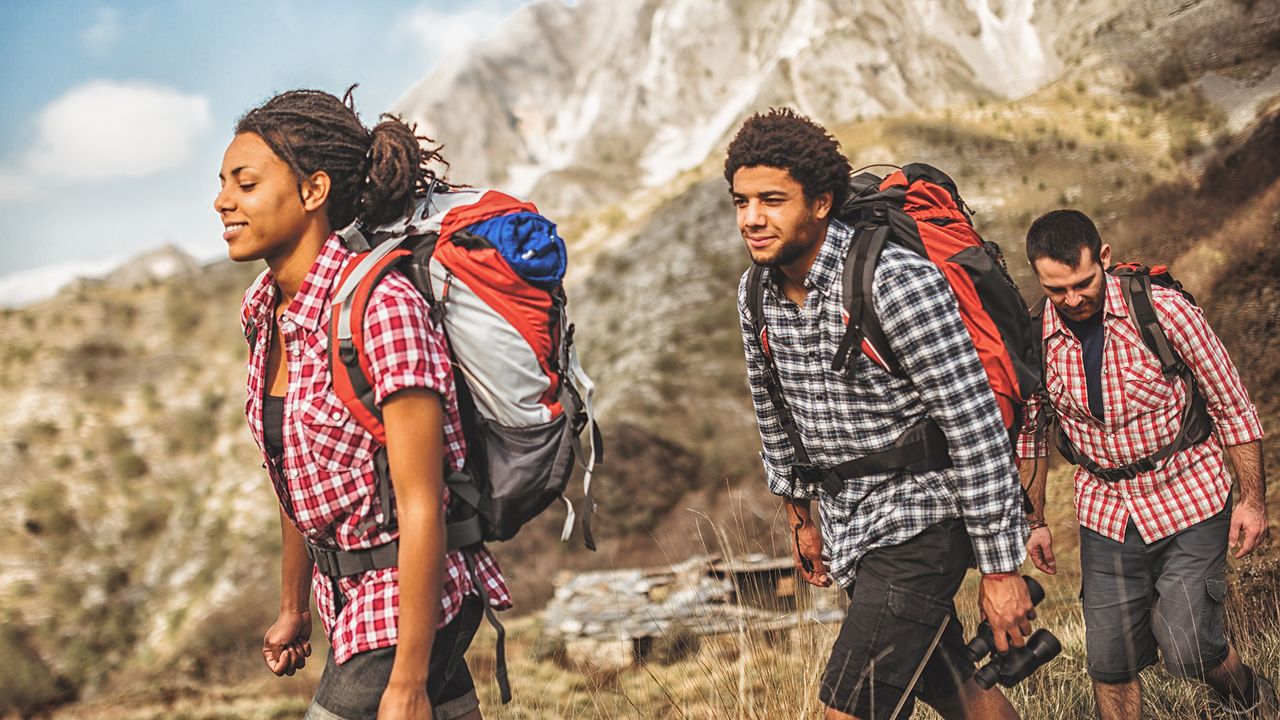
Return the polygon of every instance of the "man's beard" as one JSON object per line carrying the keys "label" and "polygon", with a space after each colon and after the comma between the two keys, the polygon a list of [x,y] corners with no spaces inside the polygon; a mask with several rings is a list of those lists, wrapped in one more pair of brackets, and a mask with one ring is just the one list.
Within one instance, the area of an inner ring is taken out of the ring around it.
{"label": "man's beard", "polygon": [[[772,258],[762,261],[757,261],[752,257],[753,264],[769,268],[776,268],[794,263],[810,251],[814,244],[822,241],[825,236],[814,218],[810,216],[791,241],[783,243]],[[812,242],[806,243],[800,238],[813,237]]]}
{"label": "man's beard", "polygon": [[797,242],[793,242],[782,245],[774,257],[761,261],[756,261],[754,257],[752,259],[753,263],[760,266],[770,268],[776,268],[790,264],[801,258],[810,248]]}

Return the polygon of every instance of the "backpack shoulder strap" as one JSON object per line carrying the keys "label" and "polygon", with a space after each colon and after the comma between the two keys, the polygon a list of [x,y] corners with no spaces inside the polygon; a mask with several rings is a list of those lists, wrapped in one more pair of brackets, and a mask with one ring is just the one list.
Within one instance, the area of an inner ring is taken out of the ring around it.
{"label": "backpack shoulder strap", "polygon": [[902,377],[903,371],[888,343],[888,339],[875,313],[874,306],[873,286],[876,267],[885,245],[889,242],[892,229],[886,224],[871,226],[863,225],[856,228],[845,261],[842,276],[843,301],[847,319],[846,329],[833,358],[832,369],[849,377],[854,370],[856,353],[861,353],[864,339],[879,363],[895,376]]}
{"label": "backpack shoulder strap", "polygon": [[1154,307],[1152,296],[1152,280],[1147,272],[1122,272],[1118,274],[1125,303],[1132,315],[1145,345],[1154,353],[1161,364],[1164,375],[1169,378],[1182,375],[1186,370],[1185,363],[1170,343],[1160,323]]}
{"label": "backpack shoulder strap", "polygon": [[402,238],[389,240],[368,253],[354,257],[344,272],[332,300],[332,316],[329,335],[329,363],[335,393],[362,426],[381,443],[385,443],[385,430],[382,425],[382,414],[375,401],[368,358],[364,349],[363,320],[368,303],[374,289],[393,268],[400,259],[410,254],[407,250],[399,249]]}
{"label": "backpack shoulder strap", "polygon": [[796,423],[782,392],[780,377],[770,352],[763,312],[763,266],[753,265],[748,272],[747,285],[747,310],[756,340],[763,354],[766,366],[765,389],[777,413],[781,427],[793,450],[795,464],[803,466],[811,466],[811,461],[802,440]]}

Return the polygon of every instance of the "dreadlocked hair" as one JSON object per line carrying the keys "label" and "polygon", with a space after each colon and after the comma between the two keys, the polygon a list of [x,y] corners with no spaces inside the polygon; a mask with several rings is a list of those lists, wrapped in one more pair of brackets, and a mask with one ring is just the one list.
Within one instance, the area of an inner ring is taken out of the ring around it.
{"label": "dreadlocked hair", "polygon": [[725,180],[732,186],[734,175],[739,168],[763,166],[784,169],[802,186],[806,199],[810,201],[825,192],[832,192],[834,210],[841,208],[848,196],[851,167],[847,158],[841,153],[839,143],[824,128],[808,118],[784,107],[771,109],[768,113],[754,115],[746,121],[729,145],[724,167]]}
{"label": "dreadlocked hair", "polygon": [[394,115],[384,114],[372,131],[365,129],[355,110],[352,85],[341,100],[325,91],[302,89],[280,93],[243,115],[236,124],[235,134],[256,133],[295,173],[300,195],[303,179],[320,170],[328,174],[331,183],[326,212],[332,228],[343,228],[358,219],[368,228],[391,222],[410,212],[415,197],[425,192],[429,184],[442,184],[433,167],[437,164],[449,167],[432,139],[420,135]]}

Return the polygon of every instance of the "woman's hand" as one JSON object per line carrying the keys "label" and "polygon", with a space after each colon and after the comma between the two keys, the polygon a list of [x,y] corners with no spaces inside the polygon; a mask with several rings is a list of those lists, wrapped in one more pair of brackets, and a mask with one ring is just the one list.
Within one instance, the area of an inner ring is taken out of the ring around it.
{"label": "woman's hand", "polygon": [[388,684],[382,696],[377,716],[377,720],[432,720],[432,707],[427,697],[424,684],[411,684],[398,682],[393,679]]}
{"label": "woman's hand", "polygon": [[309,641],[311,630],[311,615],[309,610],[299,612],[295,611],[282,611],[273,625],[268,629],[263,641],[263,657],[269,669],[277,676],[287,675],[292,676],[297,670],[302,669],[311,653],[311,645]]}

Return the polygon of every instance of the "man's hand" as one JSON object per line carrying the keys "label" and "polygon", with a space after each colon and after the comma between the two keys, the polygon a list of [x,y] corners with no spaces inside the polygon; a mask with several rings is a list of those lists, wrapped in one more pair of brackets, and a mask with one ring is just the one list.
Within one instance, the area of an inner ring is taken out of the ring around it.
{"label": "man's hand", "polygon": [[828,570],[822,557],[823,540],[819,528],[811,522],[805,522],[798,528],[793,527],[793,557],[798,571],[803,579],[812,585],[820,587],[828,587],[833,583],[828,574]]}
{"label": "man's hand", "polygon": [[1000,573],[993,575],[983,575],[979,588],[978,599],[980,611],[991,627],[997,654],[1007,653],[1010,647],[1024,647],[1025,637],[1031,634],[1032,630],[1029,620],[1034,618],[1034,609],[1024,580],[1017,574]]}
{"label": "man's hand", "polygon": [[275,622],[268,630],[263,641],[263,657],[269,669],[277,676],[286,675],[292,676],[295,672],[305,666],[306,659],[312,653],[309,638],[311,630],[311,617],[310,610],[300,612],[282,611]]}
{"label": "man's hand", "polygon": [[376,720],[432,720],[432,707],[426,695],[425,683],[419,684],[407,684],[393,680],[388,682],[381,699]]}
{"label": "man's hand", "polygon": [[1241,559],[1252,553],[1269,534],[1265,506],[1259,502],[1242,502],[1233,509],[1230,523],[1229,540],[1229,548],[1239,548],[1233,556],[1237,559]]}
{"label": "man's hand", "polygon": [[1056,574],[1056,561],[1052,546],[1052,536],[1049,528],[1045,526],[1032,530],[1026,545],[1028,555],[1036,568],[1045,573],[1051,575]]}

